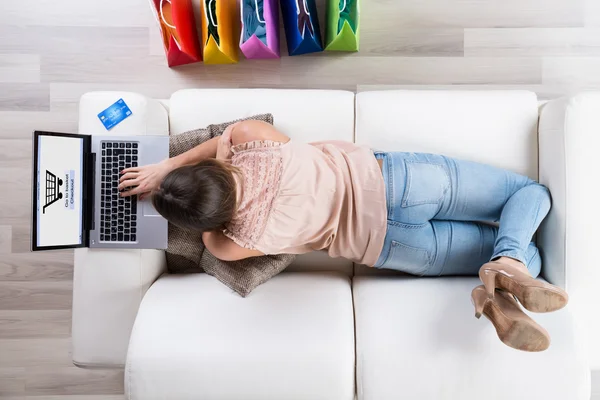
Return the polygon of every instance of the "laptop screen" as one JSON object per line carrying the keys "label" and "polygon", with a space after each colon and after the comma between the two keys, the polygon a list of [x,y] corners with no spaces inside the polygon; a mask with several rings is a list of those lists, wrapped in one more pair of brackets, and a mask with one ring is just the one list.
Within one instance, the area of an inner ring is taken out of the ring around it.
{"label": "laptop screen", "polygon": [[73,247],[83,245],[83,185],[84,139],[76,136],[60,135],[36,132],[34,146],[36,159],[34,163],[34,222],[33,249],[39,249],[57,247]]}

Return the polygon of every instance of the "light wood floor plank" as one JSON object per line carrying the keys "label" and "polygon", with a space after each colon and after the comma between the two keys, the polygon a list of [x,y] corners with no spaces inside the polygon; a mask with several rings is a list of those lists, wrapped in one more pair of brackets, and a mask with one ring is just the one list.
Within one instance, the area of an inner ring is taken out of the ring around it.
{"label": "light wood floor plank", "polygon": [[12,367],[4,368],[0,367],[0,399],[13,398],[12,395],[23,395],[25,392],[25,368],[21,367]]}
{"label": "light wood floor plank", "polygon": [[151,13],[147,0],[103,0],[100,6],[93,5],[86,1],[74,0],[21,0],[17,1],[3,1],[0,16],[0,25],[13,25],[22,26],[31,25],[60,26],[100,26],[123,27],[144,27],[153,24],[155,20]]}
{"label": "light wood floor plank", "polygon": [[[93,49],[94,53],[115,56],[146,56],[149,50],[148,33],[149,29],[145,27],[105,27],[65,26],[47,26],[29,25],[17,26],[0,24],[0,54],[9,59],[13,56],[24,57],[20,54],[63,55],[85,54]],[[33,61],[37,61],[38,80],[39,82],[39,56],[28,55]]]}
{"label": "light wood floor plank", "polygon": [[34,310],[30,311],[16,310],[0,310],[0,339],[18,339],[41,338],[54,338],[59,337],[64,338],[68,338],[70,334],[71,314],[71,310]]}
{"label": "light wood floor plank", "polygon": [[41,281],[26,282],[16,281],[8,282],[2,281],[0,284],[0,310],[70,310],[72,302],[72,282],[68,281],[45,282]]}
{"label": "light wood floor plank", "polygon": [[373,28],[363,29],[361,33],[361,47],[360,51],[361,57],[368,56],[387,56],[392,57],[405,56],[450,57],[462,56],[464,48],[463,43],[464,36],[462,28],[405,28],[400,26],[393,30],[387,30],[374,24]]}
{"label": "light wood floor plank", "polygon": [[[116,83],[128,83],[160,82],[165,85],[186,83],[192,87],[214,87],[217,83],[222,87],[236,87],[250,76],[253,85],[268,86],[311,85],[321,87],[332,82],[342,85],[354,86],[358,84],[399,83],[539,83],[541,79],[541,60],[534,58],[513,58],[411,57],[364,57],[357,55],[337,56],[307,56],[277,60],[245,61],[236,66],[204,66],[200,68],[190,65],[174,72],[163,67],[164,60],[158,56],[141,58],[106,58],[79,62],[74,56],[69,61],[56,57],[47,57],[42,60],[43,79],[47,81],[51,77],[62,82],[86,82],[101,81],[101,77],[108,73],[117,77]],[[444,64],[444,74],[440,73],[440,63]],[[364,70],[369,70],[369,74],[364,74]]]}
{"label": "light wood floor plank", "polygon": [[49,372],[55,368],[72,366],[71,353],[71,340],[68,338],[46,338],[42,339],[0,339],[0,364],[0,368],[41,367],[45,367]]}
{"label": "light wood floor plank", "polygon": [[466,57],[529,57],[570,56],[600,56],[600,28],[527,28],[499,29],[488,28],[484,29],[465,29],[464,50]]}
{"label": "light wood floor plank", "polygon": [[56,281],[72,281],[73,277],[73,250],[66,251],[56,251],[44,253],[30,253],[3,255],[0,259],[0,281],[18,281],[33,282]]}
{"label": "light wood floor plank", "polygon": [[[0,179],[0,190],[10,191],[11,196],[4,197],[0,198],[0,224],[5,225],[9,224],[12,225],[12,233],[13,239],[17,236],[27,233],[23,229],[29,229],[30,218],[32,209],[31,202],[31,188],[29,188],[31,180],[31,166],[26,167],[26,173],[17,174],[22,176],[23,181],[12,185],[3,185]],[[0,168],[0,173],[11,172],[14,168]],[[23,225],[25,223],[28,225]]]}
{"label": "light wood floor plank", "polygon": [[42,396],[28,396],[24,395],[22,396],[3,396],[1,400],[124,400],[126,399],[124,395],[74,395]]}
{"label": "light wood floor plank", "polygon": [[46,84],[20,83],[0,83],[0,111],[49,111],[49,86]]}
{"label": "light wood floor plank", "polygon": [[238,87],[246,82],[275,85],[279,83],[280,60],[255,60],[251,61],[243,60],[238,65],[188,65],[173,69],[167,69],[164,55],[143,57],[115,56],[96,54],[91,55],[66,57],[56,56],[42,56],[42,81],[49,81],[79,83],[106,82],[106,77],[111,77],[110,82],[128,84],[135,83],[139,84],[158,83],[167,85],[172,84],[185,84],[189,87]]}
{"label": "light wood floor plank", "polygon": [[[336,80],[341,83],[354,83],[359,85],[374,84],[490,84],[516,83],[531,84],[541,83],[541,60],[533,58],[496,58],[430,57],[358,57],[324,58],[316,57],[282,58],[281,80],[285,83],[292,82],[318,86]],[[441,74],[440,65],[445,66]],[[361,72],[369,70],[368,75]]]}
{"label": "light wood floor plank", "polygon": [[162,36],[158,24],[149,27],[148,34],[148,47],[149,51],[148,55],[155,56],[164,56],[165,52]]}
{"label": "light wood floor plank", "polygon": [[[29,253],[31,248],[30,244],[31,236],[31,229],[30,225],[13,224],[12,229],[12,250],[13,254]],[[23,200],[24,208],[24,209],[31,210],[31,201],[30,196],[27,196],[27,200]],[[30,212],[28,211],[24,211],[25,213]],[[21,206],[20,210],[23,209]]]}
{"label": "light wood floor plank", "polygon": [[362,27],[368,29],[374,26],[379,26],[387,32],[391,32],[398,27],[549,27],[579,27],[584,25],[584,0],[480,0],[476,1],[466,0],[431,0],[427,1],[413,0],[392,1],[388,0],[372,0],[362,6]]}
{"label": "light wood floor plank", "polygon": [[585,5],[585,26],[590,27],[600,27],[600,2],[597,0],[586,0]]}
{"label": "light wood floor plank", "polygon": [[30,395],[59,395],[63,396],[93,394],[116,395],[120,394],[124,392],[124,374],[122,370],[97,370],[83,369],[72,366],[68,367],[54,368],[50,371],[43,367],[27,368],[27,373],[25,383],[25,394]]}
{"label": "light wood floor plank", "polygon": [[42,112],[32,111],[0,111],[0,119],[3,125],[0,131],[0,139],[31,139],[33,130],[44,130],[62,132],[73,132],[77,131],[77,114],[72,112],[67,113],[43,111]]}
{"label": "light wood floor plank", "polygon": [[22,139],[0,139],[0,168],[8,168],[23,167],[24,163],[27,164],[31,162],[32,154],[32,146],[31,135],[27,135],[29,136]]}
{"label": "light wood floor plank", "polygon": [[0,254],[2,258],[5,254],[10,254],[12,250],[12,227],[9,225],[0,225]]}
{"label": "light wood floor plank", "polygon": [[600,74],[597,72],[600,71],[600,57],[555,57],[551,58],[544,58],[543,63],[543,84],[566,85],[582,89],[586,88],[590,89],[595,88],[600,88]]}
{"label": "light wood floor plank", "polygon": [[33,54],[3,54],[0,50],[0,83],[33,83],[40,82],[40,56]]}

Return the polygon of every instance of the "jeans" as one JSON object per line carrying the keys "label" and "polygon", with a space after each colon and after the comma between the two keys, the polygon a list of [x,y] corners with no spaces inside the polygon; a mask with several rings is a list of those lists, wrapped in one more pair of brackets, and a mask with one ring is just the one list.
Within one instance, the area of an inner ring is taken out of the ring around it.
{"label": "jeans", "polygon": [[400,152],[386,153],[376,152],[375,157],[384,161],[382,167],[386,189],[387,211],[387,232],[383,249],[375,267],[397,270],[421,276],[460,275],[476,275],[482,264],[502,256],[510,257],[523,262],[534,277],[539,275],[541,268],[541,258],[532,238],[541,222],[549,212],[551,204],[550,193],[546,187],[526,177],[509,171],[478,163],[453,159],[439,155]]}

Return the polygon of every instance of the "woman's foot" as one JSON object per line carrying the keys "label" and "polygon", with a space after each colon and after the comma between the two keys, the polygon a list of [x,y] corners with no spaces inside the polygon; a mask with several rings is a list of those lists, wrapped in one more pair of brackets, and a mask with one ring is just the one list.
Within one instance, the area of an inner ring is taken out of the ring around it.
{"label": "woman's foot", "polygon": [[494,326],[501,341],[508,346],[522,351],[537,352],[545,350],[550,346],[550,337],[546,330],[539,325],[523,312],[520,308],[518,304],[510,294],[502,291],[498,291],[493,298],[489,297],[484,286],[479,286],[473,289],[471,297],[476,310],[476,317],[479,318],[484,315],[491,321]]}
{"label": "woman's foot", "polygon": [[525,265],[514,259],[506,257],[500,257],[499,259],[485,264],[479,269],[479,276],[484,285],[489,297],[494,297],[495,289],[501,289],[515,295],[524,308],[533,312],[544,313],[558,310],[564,307],[568,302],[568,296],[566,292],[558,287],[534,278],[530,275]]}

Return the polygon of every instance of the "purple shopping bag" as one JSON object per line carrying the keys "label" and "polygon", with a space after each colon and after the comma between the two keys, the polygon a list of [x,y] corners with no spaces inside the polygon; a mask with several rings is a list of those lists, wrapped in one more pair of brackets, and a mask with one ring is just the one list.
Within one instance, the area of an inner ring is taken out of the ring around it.
{"label": "purple shopping bag", "polygon": [[240,43],[240,49],[247,59],[271,59],[280,57],[279,42],[279,9],[277,0],[240,0],[240,11],[242,25]]}

